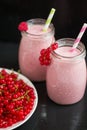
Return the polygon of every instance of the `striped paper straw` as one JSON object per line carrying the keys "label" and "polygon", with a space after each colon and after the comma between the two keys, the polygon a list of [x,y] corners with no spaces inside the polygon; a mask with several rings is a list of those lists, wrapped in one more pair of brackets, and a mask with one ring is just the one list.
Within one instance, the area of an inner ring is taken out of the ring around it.
{"label": "striped paper straw", "polygon": [[78,45],[87,27],[87,24],[85,23],[84,23],[76,39],[74,43],[72,48],[75,49]]}
{"label": "striped paper straw", "polygon": [[56,9],[52,8],[48,17],[46,21],[45,25],[43,29],[43,31],[47,31],[48,28],[54,15],[55,11],[55,10]]}

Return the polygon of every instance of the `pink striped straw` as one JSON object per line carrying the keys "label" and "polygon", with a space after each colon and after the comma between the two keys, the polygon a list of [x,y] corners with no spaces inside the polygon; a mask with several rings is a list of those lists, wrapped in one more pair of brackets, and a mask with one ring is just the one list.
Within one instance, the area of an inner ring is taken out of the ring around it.
{"label": "pink striped straw", "polygon": [[72,49],[72,50],[76,48],[78,45],[85,31],[87,27],[87,24],[85,23],[84,23],[76,39],[74,42]]}

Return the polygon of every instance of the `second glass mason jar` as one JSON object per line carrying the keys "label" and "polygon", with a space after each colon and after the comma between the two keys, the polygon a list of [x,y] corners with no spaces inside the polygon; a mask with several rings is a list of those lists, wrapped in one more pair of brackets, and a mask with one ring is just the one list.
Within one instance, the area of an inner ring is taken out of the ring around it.
{"label": "second glass mason jar", "polygon": [[73,51],[71,51],[75,39],[68,38],[64,38],[57,41],[59,45],[59,48],[57,50],[53,51],[52,52],[51,56],[52,60],[50,65],[48,66],[47,71],[47,78],[46,76],[47,84],[47,92],[50,99],[59,104],[66,105],[75,103],[79,101],[83,98],[86,86],[86,64],[85,59],[86,53],[85,46],[80,42],[77,48]]}
{"label": "second glass mason jar", "polygon": [[30,80],[35,81],[44,81],[46,78],[46,71],[47,67],[45,66],[42,67],[40,64],[38,58],[39,60],[40,51],[41,49],[46,48],[51,45],[53,41],[54,43],[54,36],[55,30],[53,24],[50,24],[50,25],[47,31],[45,33],[43,30],[44,26],[46,21],[44,19],[40,19],[36,18],[37,19],[32,19],[27,21],[28,27],[29,28],[27,32],[25,31],[21,32],[22,36],[19,48],[19,66],[22,73],[23,74],[29,78]]}

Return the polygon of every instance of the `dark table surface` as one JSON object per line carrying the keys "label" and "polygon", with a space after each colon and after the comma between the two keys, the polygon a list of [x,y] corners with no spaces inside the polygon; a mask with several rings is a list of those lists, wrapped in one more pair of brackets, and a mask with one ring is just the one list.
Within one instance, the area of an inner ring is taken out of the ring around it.
{"label": "dark table surface", "polygon": [[[34,113],[28,121],[19,127],[14,130],[18,130],[51,130],[55,129],[56,130],[87,130],[87,91],[86,91],[83,99],[79,102],[75,104],[67,106],[64,106],[56,104],[49,99],[47,95],[46,88],[46,83],[44,82],[33,82],[34,85],[37,91],[38,95],[38,104],[36,109]],[[0,42],[0,67],[4,67],[7,68],[12,69],[12,68],[17,71],[19,69],[18,62],[18,52],[19,44],[17,44],[9,42]]]}

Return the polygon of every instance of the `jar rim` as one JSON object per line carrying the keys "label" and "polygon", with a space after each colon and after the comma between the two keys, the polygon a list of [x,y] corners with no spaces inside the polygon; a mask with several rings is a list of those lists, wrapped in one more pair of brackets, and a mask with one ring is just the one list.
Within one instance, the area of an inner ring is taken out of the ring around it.
{"label": "jar rim", "polygon": [[[35,34],[25,31],[20,32],[23,34],[32,36],[37,37],[44,36],[49,34],[49,36],[52,32],[53,34],[55,30],[53,23],[52,22],[49,26],[50,30],[44,33],[40,34]],[[29,27],[29,23],[31,25],[35,24],[38,25],[38,24],[45,25],[46,19],[37,18],[31,19],[26,21],[28,24]]]}
{"label": "jar rim", "polygon": [[[77,55],[73,56],[66,56],[59,54],[56,52],[54,51],[56,50],[52,51],[52,55],[59,59],[64,60],[77,60],[83,58],[85,58],[86,54],[86,50],[84,44],[80,41],[79,45],[78,43],[77,49],[81,52]],[[68,47],[72,47],[73,43],[74,43],[75,39],[71,38],[62,38],[56,41],[56,43],[58,43],[59,48],[61,47],[65,47],[63,46]],[[66,43],[67,43],[67,44],[66,45]]]}

